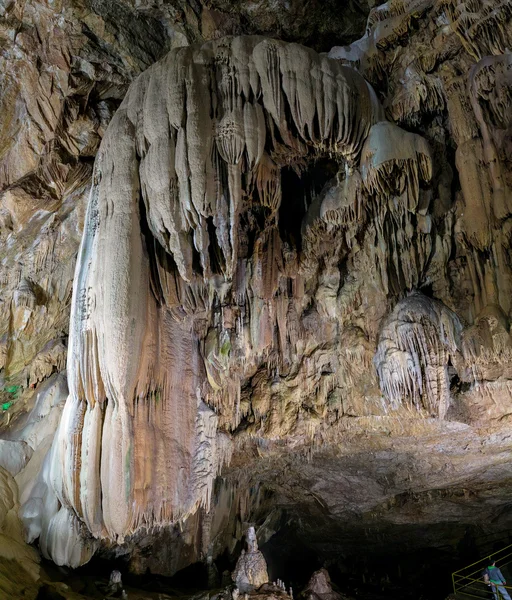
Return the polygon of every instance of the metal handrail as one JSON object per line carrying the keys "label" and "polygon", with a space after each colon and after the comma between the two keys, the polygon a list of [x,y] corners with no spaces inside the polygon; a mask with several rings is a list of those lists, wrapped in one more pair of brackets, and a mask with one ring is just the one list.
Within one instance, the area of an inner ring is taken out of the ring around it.
{"label": "metal handrail", "polygon": [[[497,566],[503,566],[512,562],[512,543],[499,551],[492,554],[452,573],[452,583],[455,596],[458,592],[468,596],[479,598],[485,598],[484,591],[482,588],[483,581],[481,577],[477,579],[472,576],[480,573],[481,566],[487,566],[490,560],[496,560]],[[468,574],[462,574],[464,571],[480,563],[480,567]],[[500,584],[502,587],[512,592],[512,586]],[[498,588],[494,591],[500,599],[502,596]],[[498,559],[497,556],[508,550],[511,551]],[[470,588],[475,584],[479,584],[479,588],[475,589]],[[470,592],[476,592],[481,591],[482,593],[478,595]]]}

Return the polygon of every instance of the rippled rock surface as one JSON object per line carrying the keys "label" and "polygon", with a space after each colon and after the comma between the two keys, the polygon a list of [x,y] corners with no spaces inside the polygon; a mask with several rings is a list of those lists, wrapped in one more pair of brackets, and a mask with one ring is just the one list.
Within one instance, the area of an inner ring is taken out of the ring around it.
{"label": "rippled rock surface", "polygon": [[[246,526],[254,522],[262,544],[288,531],[283,523],[294,523],[300,539],[326,560],[365,541],[376,551],[385,547],[399,526],[404,548],[414,550],[421,543],[453,545],[484,520],[500,531],[508,526],[512,370],[511,307],[511,75],[512,19],[508,4],[495,1],[392,1],[369,10],[365,35],[353,42],[355,15],[330,17],[331,4],[297,3],[218,3],[43,2],[1,2],[0,166],[0,391],[3,413],[0,464],[13,479],[16,493],[7,504],[23,521],[14,538],[37,542],[43,555],[62,565],[81,566],[99,550],[129,555],[133,571],[171,574],[190,563],[232,553]],[[254,34],[268,34],[281,22],[283,39],[306,42],[322,51],[338,26],[341,43],[324,55],[299,44]]]}

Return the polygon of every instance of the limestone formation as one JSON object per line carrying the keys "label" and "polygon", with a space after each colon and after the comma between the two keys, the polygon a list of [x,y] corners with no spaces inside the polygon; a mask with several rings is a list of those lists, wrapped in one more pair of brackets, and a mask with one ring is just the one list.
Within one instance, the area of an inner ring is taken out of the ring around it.
{"label": "limestone formation", "polygon": [[117,570],[113,570],[110,575],[109,582],[107,590],[107,596],[120,595],[123,590],[122,579],[121,573]]}
{"label": "limestone formation", "polygon": [[[170,573],[203,559],[215,574],[215,558],[225,553],[232,558],[247,525],[257,522],[266,540],[292,530],[325,561],[355,549],[365,540],[368,551],[385,552],[398,524],[404,549],[414,549],[427,538],[439,546],[456,544],[468,528],[485,521],[498,531],[508,524],[511,404],[512,192],[512,16],[509,3],[498,0],[393,0],[371,8],[364,2],[340,11],[335,2],[185,1],[8,0],[0,3],[0,466],[10,473],[1,483],[9,492],[9,516],[19,508],[26,538],[57,564],[79,566],[99,550],[129,554],[133,571]],[[353,42],[355,12],[369,12],[364,37]],[[248,33],[274,34],[327,51],[321,55],[301,44]],[[449,534],[435,527],[449,521]]]}
{"label": "limestone formation", "polygon": [[301,596],[304,600],[342,600],[342,595],[334,591],[331,584],[331,580],[328,571],[324,568],[314,572],[309,581],[305,589],[302,591]]}
{"label": "limestone formation", "polygon": [[0,591],[4,597],[19,597],[18,594],[22,589],[27,595],[23,597],[35,597],[38,588],[33,585],[40,578],[39,557],[36,550],[24,543],[22,525],[18,516],[19,502],[17,485],[12,475],[2,466],[0,470]]}
{"label": "limestone formation", "polygon": [[254,527],[250,527],[246,533],[247,550],[243,550],[237,562],[232,578],[239,592],[246,594],[255,591],[269,580],[266,561],[262,553],[258,548],[258,544]]}
{"label": "limestone formation", "polygon": [[384,323],[379,336],[379,343],[375,357],[375,363],[383,394],[395,408],[401,401],[419,409],[424,408],[434,417],[444,418],[449,404],[449,384],[448,365],[450,360],[456,364],[461,345],[460,338],[462,327],[456,315],[440,303],[415,292],[397,304],[394,310]]}
{"label": "limestone formation", "polygon": [[[43,534],[59,540],[59,552],[80,542],[61,542],[85,528],[93,538],[121,541],[140,528],[169,524],[194,512],[199,505],[208,506],[213,479],[230,454],[227,435],[216,432],[219,419],[207,405],[226,408],[223,425],[235,426],[242,416],[236,406],[244,364],[253,364],[278,344],[286,344],[287,310],[272,309],[280,286],[280,264],[286,261],[277,227],[281,201],[280,170],[293,160],[297,169],[327,152],[356,170],[361,156],[362,181],[371,195],[403,194],[408,211],[417,209],[420,181],[430,181],[430,153],[423,139],[391,125],[393,134],[375,130],[383,112],[370,86],[356,72],[300,46],[254,37],[225,39],[196,48],[176,49],[135,81],[107,131],[99,151],[75,276],[68,358],[69,398],[49,457],[47,482],[59,502]],[[255,241],[252,257],[240,238],[239,220],[246,217],[249,202],[268,223]],[[398,174],[396,190],[387,188],[394,168]],[[404,138],[399,154],[386,143],[399,141]],[[202,363],[199,344],[208,327]],[[247,312],[251,317],[247,333],[243,321]],[[57,562],[69,562],[69,557],[53,556]],[[277,323],[281,343],[273,338]]]}

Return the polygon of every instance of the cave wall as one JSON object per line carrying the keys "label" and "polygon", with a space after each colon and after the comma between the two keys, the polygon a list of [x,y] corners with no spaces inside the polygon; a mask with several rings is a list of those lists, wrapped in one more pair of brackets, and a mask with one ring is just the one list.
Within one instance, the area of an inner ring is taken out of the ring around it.
{"label": "cave wall", "polygon": [[[25,538],[58,563],[78,566],[106,545],[132,555],[133,569],[170,573],[203,557],[233,552],[247,522],[258,522],[261,536],[269,536],[284,507],[308,543],[326,557],[352,544],[364,530],[369,544],[375,543],[372,527],[450,523],[453,544],[466,526],[487,518],[499,531],[508,521],[512,370],[510,328],[511,94],[511,15],[507,2],[390,2],[370,10],[363,38],[353,41],[362,19],[360,11],[341,13],[329,4],[278,3],[272,12],[264,3],[201,3],[57,2],[8,2],[0,3],[2,56],[0,183],[2,431],[9,460],[2,464],[17,480]],[[164,527],[162,546],[169,549],[160,562],[149,557],[152,526]],[[276,38],[313,45],[320,53]],[[223,37],[249,33],[268,37]]]}

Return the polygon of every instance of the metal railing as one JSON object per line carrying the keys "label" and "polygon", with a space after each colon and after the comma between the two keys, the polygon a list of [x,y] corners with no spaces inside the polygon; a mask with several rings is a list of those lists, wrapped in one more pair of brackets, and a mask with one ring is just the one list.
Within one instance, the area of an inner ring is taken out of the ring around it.
{"label": "metal railing", "polygon": [[[459,594],[472,597],[490,599],[492,596],[490,589],[500,600],[504,597],[500,592],[499,587],[505,588],[512,598],[512,585],[502,585],[489,587],[483,580],[483,571],[490,564],[492,560],[496,560],[496,566],[500,568],[507,565],[512,562],[512,544],[503,549],[452,573],[452,579],[454,594]],[[471,568],[472,571],[468,572]]]}

